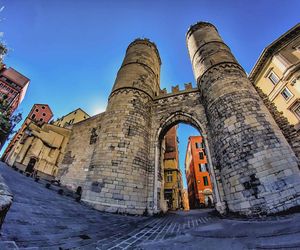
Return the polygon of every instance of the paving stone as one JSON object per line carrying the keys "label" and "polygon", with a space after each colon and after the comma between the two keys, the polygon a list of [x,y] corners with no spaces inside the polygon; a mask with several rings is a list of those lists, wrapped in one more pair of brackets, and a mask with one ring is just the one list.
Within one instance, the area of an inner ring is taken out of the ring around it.
{"label": "paving stone", "polygon": [[[241,247],[254,249],[259,248],[271,248],[277,245],[282,248],[289,247],[300,247],[299,236],[300,214],[289,215],[285,216],[268,217],[262,220],[250,220],[222,219],[211,214],[212,210],[192,210],[188,212],[180,211],[170,213],[165,216],[149,218],[137,216],[124,216],[100,212],[50,190],[28,178],[0,163],[0,171],[14,195],[15,201],[4,222],[0,239],[0,249],[56,249],[60,248],[91,249],[174,249],[182,248],[183,244],[190,249],[198,249],[200,242],[224,249]],[[27,205],[32,202],[32,206]]]}

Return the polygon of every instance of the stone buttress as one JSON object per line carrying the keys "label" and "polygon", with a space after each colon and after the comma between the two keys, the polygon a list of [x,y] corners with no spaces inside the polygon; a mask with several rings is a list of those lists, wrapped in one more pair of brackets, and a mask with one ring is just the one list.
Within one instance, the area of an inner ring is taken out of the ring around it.
{"label": "stone buttress", "polygon": [[147,190],[150,142],[151,114],[151,107],[152,99],[157,96],[160,90],[159,85],[161,61],[155,44],[146,39],[137,39],[130,44],[128,48],[122,65],[118,72],[109,100],[107,108],[101,121],[101,128],[98,139],[93,152],[84,190],[82,196],[82,200],[93,206],[97,209],[112,212],[121,212],[135,214],[142,214],[146,212],[147,202]]}
{"label": "stone buttress", "polygon": [[201,22],[191,26],[187,34],[187,44],[194,72],[198,87],[201,92],[208,122],[214,165],[220,170],[225,196],[223,200],[227,202],[229,211],[247,215],[266,213],[268,214],[282,211],[300,204],[300,178],[297,158],[278,127],[247,77],[243,69],[238,63],[227,46],[220,37],[217,30],[212,24]]}

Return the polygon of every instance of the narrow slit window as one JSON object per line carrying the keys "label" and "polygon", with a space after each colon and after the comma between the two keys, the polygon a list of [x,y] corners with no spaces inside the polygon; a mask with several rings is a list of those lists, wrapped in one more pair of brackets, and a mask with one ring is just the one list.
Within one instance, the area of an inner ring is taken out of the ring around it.
{"label": "narrow slit window", "polygon": [[204,153],[203,152],[199,152],[199,157],[201,160],[204,159]]}
{"label": "narrow slit window", "polygon": [[206,176],[203,177],[204,186],[208,186],[209,185],[208,182],[208,177]]}

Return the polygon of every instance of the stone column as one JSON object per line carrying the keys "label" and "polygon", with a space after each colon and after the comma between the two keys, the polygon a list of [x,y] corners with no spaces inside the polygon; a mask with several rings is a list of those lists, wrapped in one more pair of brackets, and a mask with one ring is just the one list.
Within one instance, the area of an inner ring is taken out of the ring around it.
{"label": "stone column", "polygon": [[117,75],[113,89],[110,96],[107,108],[100,125],[101,127],[96,146],[92,156],[86,184],[82,196],[82,200],[94,206],[99,210],[103,210],[111,212],[116,212],[136,214],[142,214],[147,212],[148,179],[150,146],[151,116],[151,106],[153,97],[159,93],[160,58],[155,44],[146,39],[137,39],[130,44],[127,50],[121,67]]}
{"label": "stone column", "polygon": [[244,71],[232,54],[229,48],[220,37],[216,28],[210,23],[200,22],[190,27],[187,36],[187,44],[194,73],[198,86],[201,92],[207,116],[213,150],[214,167],[220,169],[223,187],[225,195],[224,200],[227,204],[229,211],[247,215],[268,214],[286,210],[300,204],[300,178],[297,158],[278,127],[247,77]]}

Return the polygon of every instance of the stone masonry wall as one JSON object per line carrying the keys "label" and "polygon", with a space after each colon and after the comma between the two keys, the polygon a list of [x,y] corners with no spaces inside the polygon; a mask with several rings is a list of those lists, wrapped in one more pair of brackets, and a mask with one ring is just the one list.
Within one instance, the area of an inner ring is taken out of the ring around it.
{"label": "stone masonry wall", "polygon": [[270,112],[272,116],[281,130],[283,134],[289,143],[292,148],[298,159],[300,159],[300,130],[297,131],[294,126],[289,123],[287,118],[283,116],[283,113],[278,111],[278,110],[275,104],[269,100],[268,96],[266,94],[265,95],[261,89],[255,86],[256,89],[259,95]]}
{"label": "stone masonry wall", "polygon": [[[152,106],[152,120],[151,145],[149,176],[149,184],[148,202],[149,210],[153,203],[153,186],[155,182],[155,178],[154,174],[155,170],[155,156],[156,146],[158,146],[158,150],[160,150],[160,141],[171,127],[181,122],[188,124],[198,129],[199,133],[206,138],[206,147],[210,148],[211,146],[207,137],[208,127],[205,110],[201,100],[201,94],[197,88],[192,88],[188,86],[184,91],[178,91],[167,94],[164,92],[159,96],[154,99]],[[214,196],[219,195],[221,200],[222,200],[224,196],[223,187],[218,169],[213,168],[212,162],[209,162],[210,170],[211,174],[214,174],[214,191],[219,193]],[[163,184],[160,181],[160,177],[161,169],[157,169],[157,183]]]}
{"label": "stone masonry wall", "polygon": [[[160,141],[169,128],[181,122],[187,123],[197,128],[204,138],[209,158],[210,169],[218,210],[223,212],[226,207],[231,212],[248,215],[269,214],[285,210],[300,205],[300,173],[298,167],[298,160],[295,154],[299,155],[299,140],[293,129],[274,113],[275,121],[228,47],[221,39],[215,27],[211,24],[202,22],[192,26],[187,33],[187,43],[198,88],[194,90],[188,82],[184,91],[180,91],[178,86],[172,88],[172,94],[160,89],[160,58],[155,44],[146,39],[137,39],[130,44],[112,90],[106,112],[75,125],[60,170],[60,177],[63,184],[67,185],[74,190],[79,185],[83,187],[82,200],[99,210],[111,212],[121,212],[133,214],[151,214],[159,212],[160,169]],[[267,106],[270,105],[263,99]]]}
{"label": "stone masonry wall", "polygon": [[83,190],[82,200],[92,205],[97,209],[111,212],[115,212],[137,214],[143,214],[146,208],[147,172],[148,167],[149,145],[150,109],[150,98],[145,94],[137,90],[127,89],[116,92],[110,97],[110,102],[114,102],[113,108],[106,111],[102,121],[102,126],[99,135],[99,139],[96,144],[95,151],[91,159],[86,184],[90,188]]}
{"label": "stone masonry wall", "polygon": [[92,205],[97,209],[112,212],[116,212],[136,214],[142,214],[147,213],[147,200],[148,178],[151,120],[151,103],[154,96],[158,95],[159,91],[160,60],[158,52],[155,44],[146,39],[137,39],[129,45],[124,59],[115,81],[112,92],[109,98],[107,109],[103,117],[98,141],[96,142],[95,151],[92,156],[87,177],[86,184],[89,188],[84,190],[82,196],[82,200]]}
{"label": "stone masonry wall", "polygon": [[64,157],[60,165],[59,170],[57,177],[61,182],[64,185],[68,188],[75,191],[80,185],[84,191],[86,189],[85,185],[87,174],[89,170],[90,162],[96,143],[98,139],[99,133],[101,126],[101,121],[104,113],[102,113],[83,121],[73,125],[72,129],[72,133],[66,149]]}
{"label": "stone masonry wall", "polygon": [[248,215],[254,215],[262,213],[268,214],[278,212],[300,204],[300,175],[297,158],[277,125],[260,98],[244,72],[220,37],[215,27],[208,23],[199,23],[191,27],[187,35],[187,40],[190,56],[198,86],[201,91],[208,121],[216,167],[220,169],[226,202],[230,211]]}

